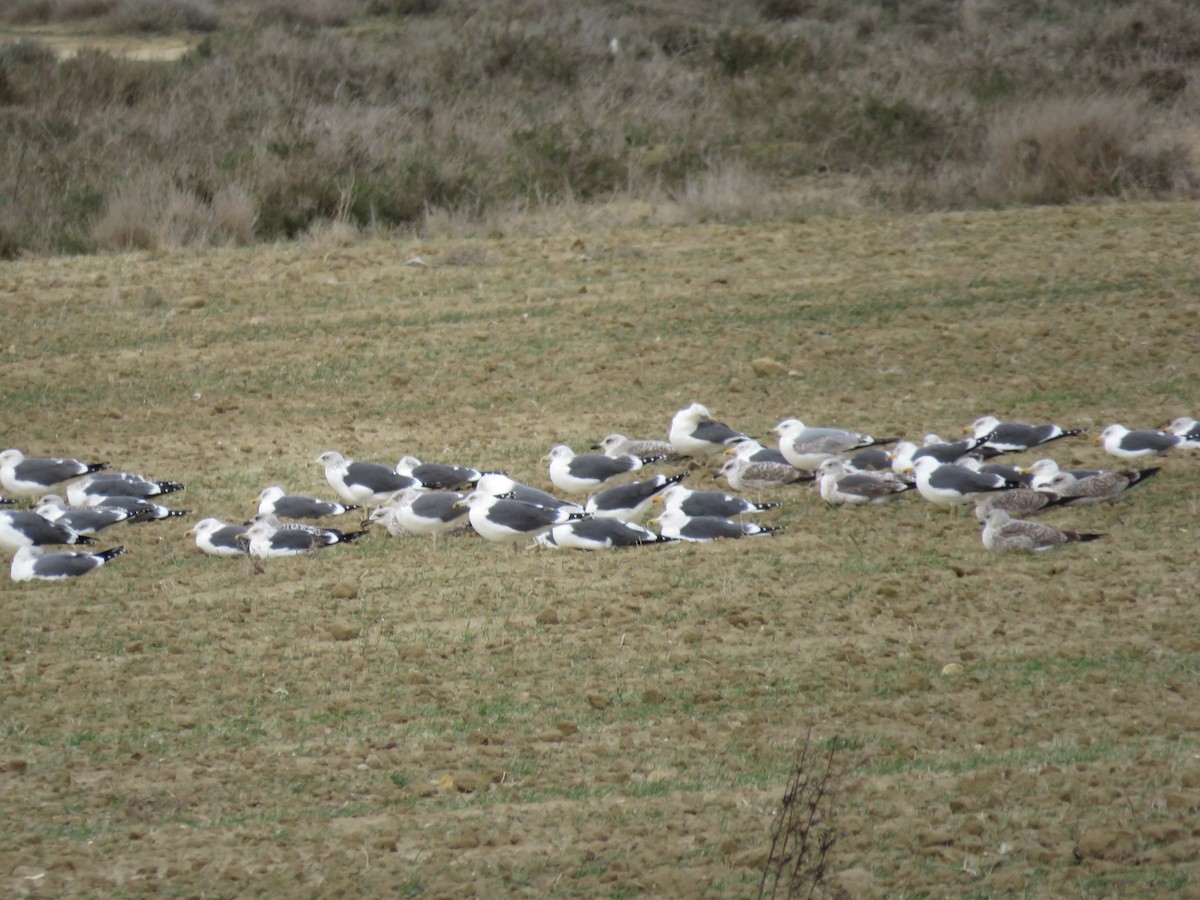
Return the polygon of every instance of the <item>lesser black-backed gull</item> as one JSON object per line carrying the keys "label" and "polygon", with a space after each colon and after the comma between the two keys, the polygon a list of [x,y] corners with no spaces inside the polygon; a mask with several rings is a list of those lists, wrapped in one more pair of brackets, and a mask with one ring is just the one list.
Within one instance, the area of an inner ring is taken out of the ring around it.
{"label": "lesser black-backed gull", "polygon": [[0,453],[0,485],[11,494],[19,497],[36,498],[55,491],[61,485],[107,467],[108,463],[87,463],[72,458],[26,457],[19,449],[7,449]]}
{"label": "lesser black-backed gull", "polygon": [[1088,469],[1082,469],[1062,470],[1055,460],[1048,458],[1044,458],[1035,461],[1021,469],[1026,484],[1035,489],[1042,489],[1057,475],[1062,471],[1066,471],[1075,478],[1084,478],[1103,473],[1102,470]]}
{"label": "lesser black-backed gull", "polygon": [[349,460],[337,451],[325,451],[315,459],[322,465],[328,482],[346,503],[373,506],[382,505],[394,492],[419,485],[415,478],[399,474],[395,469],[382,464]]}
{"label": "lesser black-backed gull", "polygon": [[1180,445],[1180,449],[1200,449],[1200,421],[1188,416],[1181,416],[1174,419],[1163,429],[1168,433],[1183,437],[1184,441]]}
{"label": "lesser black-backed gull", "polygon": [[43,546],[69,544],[94,544],[94,539],[80,534],[64,524],[53,522],[31,510],[0,510],[0,548],[15,550],[24,546]]}
{"label": "lesser black-backed gull", "polygon": [[879,447],[868,447],[848,457],[844,460],[850,468],[860,471],[883,471],[891,469],[894,450],[890,450]]}
{"label": "lesser black-backed gull", "polygon": [[831,505],[842,505],[881,504],[915,487],[913,483],[904,480],[890,470],[882,471],[862,471],[851,469],[842,459],[830,458],[820,464],[816,473],[822,499]]}
{"label": "lesser black-backed gull", "polygon": [[714,419],[706,407],[698,403],[694,403],[686,408],[676,412],[672,419],[668,436],[671,446],[682,456],[703,457],[722,452],[730,446],[745,440],[747,436]]}
{"label": "lesser black-backed gull", "polygon": [[637,481],[607,489],[596,494],[589,499],[585,507],[585,511],[599,518],[613,518],[628,522],[640,520],[649,509],[655,497],[665,490],[679,483],[686,475],[680,474],[669,476],[658,474],[651,478]]}
{"label": "lesser black-backed gull", "polygon": [[712,516],[726,518],[778,508],[783,504],[776,502],[755,502],[743,497],[738,497],[719,491],[698,491],[689,489],[681,485],[674,485],[655,497],[655,502],[661,502],[666,510],[679,509],[689,517]]}
{"label": "lesser black-backed gull", "polygon": [[834,427],[809,427],[797,418],[788,418],[780,422],[773,430],[779,435],[779,448],[788,463],[799,469],[813,470],[827,458],[867,447],[895,442],[896,438],[877,439],[869,435]]}
{"label": "lesser black-backed gull", "polygon": [[1120,424],[1111,424],[1103,430],[1093,443],[1103,447],[1107,453],[1118,458],[1131,459],[1165,454],[1174,449],[1185,446],[1194,436],[1180,435],[1149,429],[1131,430]]}
{"label": "lesser black-backed gull", "polygon": [[481,489],[476,489],[457,504],[469,510],[469,523],[480,536],[489,541],[511,543],[533,536],[537,533],[555,525],[585,517],[584,513],[574,512],[567,508],[554,508],[514,499],[507,499],[494,496]]}
{"label": "lesser black-backed gull", "polygon": [[588,551],[629,547],[671,542],[673,539],[655,533],[637,524],[613,518],[593,518],[556,525],[536,536],[534,546],[550,549],[575,549]]}
{"label": "lesser black-backed gull", "polygon": [[422,486],[431,490],[451,490],[473,486],[480,478],[482,474],[479,470],[465,466],[445,463],[423,462],[414,456],[406,455],[397,464],[396,473],[413,478]]}
{"label": "lesser black-backed gull", "polygon": [[974,509],[976,518],[982,522],[986,517],[987,513],[994,509],[1002,509],[1016,516],[1032,515],[1044,509],[1060,504],[1062,499],[1056,493],[1043,489],[1035,489],[1028,487],[1020,487],[1015,489],[988,493],[977,496]]}
{"label": "lesser black-backed gull", "polygon": [[91,475],[67,486],[67,499],[73,506],[86,506],[88,496],[133,496],[145,499],[165,494],[181,491],[185,488],[182,483],[171,481],[157,481],[135,473],[123,472],[112,473],[105,472]]}
{"label": "lesser black-backed gull", "polygon": [[94,534],[119,522],[128,521],[136,522],[141,518],[140,514],[132,511],[110,507],[68,506],[59,495],[51,494],[42,497],[34,511],[48,520],[62,524],[80,534]]}
{"label": "lesser black-backed gull", "polygon": [[460,492],[448,491],[426,491],[408,487],[397,494],[386,504],[376,509],[371,515],[369,522],[381,524],[394,536],[405,534],[437,536],[461,528],[467,525],[468,510],[459,505],[466,495]]}
{"label": "lesser black-backed gull", "polygon": [[283,486],[273,485],[264,489],[256,499],[259,514],[272,514],[282,518],[293,519],[316,519],[343,515],[349,512],[361,509],[359,505],[341,503],[307,496],[287,494]]}
{"label": "lesser black-backed gull", "polygon": [[240,539],[247,532],[247,526],[230,524],[214,517],[207,517],[198,521],[185,533],[190,536],[194,535],[197,547],[207,555],[230,557],[243,556],[246,552],[244,544]]}
{"label": "lesser black-backed gull", "polygon": [[670,442],[651,439],[632,439],[618,433],[614,433],[607,436],[591,446],[591,450],[599,450],[607,456],[617,457],[630,455],[642,458],[654,457],[669,461],[677,460],[682,457],[673,447]]}
{"label": "lesser black-backed gull", "polygon": [[1087,429],[1079,428],[1066,429],[1056,424],[1033,425],[1015,422],[1003,422],[997,417],[989,415],[978,418],[969,428],[964,429],[963,433],[983,441],[982,446],[1000,453],[1021,452],[1063,438],[1082,434]]}
{"label": "lesser black-backed gull", "polygon": [[735,455],[754,463],[764,462],[790,465],[781,451],[773,447],[765,447],[757,441],[752,439],[747,439],[726,450],[725,455]]}
{"label": "lesser black-backed gull", "polygon": [[349,532],[297,523],[282,524],[273,514],[261,515],[256,516],[240,540],[245,543],[250,557],[265,558],[306,554],[328,546],[353,541],[367,534],[366,530]]}
{"label": "lesser black-backed gull", "polygon": [[732,489],[738,491],[774,488],[813,480],[813,473],[796,468],[788,463],[754,463],[735,455],[724,462],[713,478],[724,477]]}
{"label": "lesser black-backed gull", "polygon": [[117,495],[119,496],[88,496],[84,505],[91,507],[106,507],[123,509],[133,514],[139,522],[152,521],[185,516],[192,512],[187,509],[174,509],[162,504],[138,497]]}
{"label": "lesser black-backed gull", "polygon": [[950,508],[974,501],[980,494],[1019,487],[1018,483],[1011,482],[1000,476],[981,473],[960,465],[938,462],[934,457],[923,457],[913,461],[913,468],[918,492],[927,500],[935,505]]}
{"label": "lesser black-backed gull", "polygon": [[736,521],[721,517],[711,516],[689,517],[679,508],[665,510],[653,521],[657,521],[663,536],[691,542],[704,542],[727,538],[737,538],[768,535],[783,530],[778,527],[761,525],[748,521]]}
{"label": "lesser black-backed gull", "polygon": [[495,496],[507,496],[508,498],[553,508],[564,508],[581,513],[584,507],[574,501],[562,499],[544,491],[515,481],[508,476],[500,473],[485,473],[476,485],[476,490]]}
{"label": "lesser black-backed gull", "polygon": [[29,546],[22,546],[16,552],[11,563],[10,576],[13,581],[37,580],[58,580],[85,575],[126,551],[123,546],[97,552],[45,551]]}
{"label": "lesser black-backed gull", "polygon": [[1046,524],[1011,518],[1007,510],[993,509],[986,516],[981,534],[982,543],[987,550],[996,552],[1017,551],[1041,551],[1075,542],[1086,542],[1101,538],[1102,534],[1063,530]]}
{"label": "lesser black-backed gull", "polygon": [[1046,488],[1061,496],[1063,505],[1076,505],[1116,500],[1127,490],[1141,483],[1159,472],[1160,466],[1143,469],[1130,469],[1099,473],[1083,477],[1077,477],[1068,472],[1060,472],[1047,482]]}
{"label": "lesser black-backed gull", "polygon": [[549,463],[549,478],[557,488],[570,494],[587,493],[610,479],[640,469],[645,461],[638,457],[629,455],[617,457],[612,457],[601,454],[576,454],[568,445],[560,444],[553,447],[549,453],[542,461]]}

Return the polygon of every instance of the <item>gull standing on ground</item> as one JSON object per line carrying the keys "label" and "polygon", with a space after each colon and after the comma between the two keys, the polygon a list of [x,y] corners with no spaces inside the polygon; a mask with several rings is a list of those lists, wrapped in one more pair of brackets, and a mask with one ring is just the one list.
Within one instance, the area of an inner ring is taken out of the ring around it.
{"label": "gull standing on ground", "polygon": [[694,403],[684,409],[677,411],[672,419],[669,431],[669,441],[676,452],[683,456],[703,457],[722,452],[729,447],[747,439],[747,436],[714,419],[706,407],[698,403]]}
{"label": "gull standing on ground", "polygon": [[346,503],[373,506],[381,505],[394,493],[405,488],[418,486],[417,479],[397,473],[394,469],[382,464],[349,460],[337,451],[325,451],[314,460],[322,465],[328,482]]}

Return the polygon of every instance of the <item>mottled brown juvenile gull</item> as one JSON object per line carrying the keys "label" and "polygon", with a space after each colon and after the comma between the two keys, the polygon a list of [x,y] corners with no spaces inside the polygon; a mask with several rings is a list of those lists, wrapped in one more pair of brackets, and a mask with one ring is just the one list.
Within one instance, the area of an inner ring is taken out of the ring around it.
{"label": "mottled brown juvenile gull", "polygon": [[541,461],[549,463],[549,478],[557,488],[570,494],[587,493],[610,479],[640,469],[645,462],[655,461],[630,455],[613,457],[602,454],[577,454],[566,444],[558,444]]}
{"label": "mottled brown juvenile gull", "polygon": [[705,542],[727,538],[737,538],[768,535],[783,529],[777,527],[760,525],[750,521],[735,521],[721,517],[711,516],[689,517],[679,509],[666,510],[653,521],[657,521],[663,536],[691,542]]}
{"label": "mottled brown juvenile gull", "polygon": [[1047,490],[1021,487],[1015,489],[990,493],[977,497],[974,510],[976,518],[982,522],[992,509],[1001,509],[1018,516],[1031,515],[1062,502],[1058,495]]}
{"label": "mottled brown juvenile gull", "polygon": [[85,575],[125,552],[125,548],[120,546],[107,550],[95,552],[53,551],[49,552],[24,545],[15,552],[10,569],[10,576],[13,581],[37,580],[58,580]]}
{"label": "mottled brown juvenile gull", "polygon": [[747,436],[714,419],[706,407],[698,403],[694,403],[673,415],[668,435],[669,441],[676,452],[684,456],[703,457],[722,452],[729,447],[747,439]]}
{"label": "mottled brown juvenile gull", "polygon": [[1190,435],[1178,435],[1150,429],[1131,430],[1120,424],[1112,424],[1105,428],[1095,440],[1095,444],[1103,446],[1104,450],[1111,455],[1119,458],[1130,459],[1164,454],[1176,448],[1185,447],[1191,440],[1200,438],[1200,434]]}
{"label": "mottled brown juvenile gull", "polygon": [[1059,439],[1084,433],[1086,429],[1080,428],[1065,429],[1056,424],[1034,425],[1015,422],[1002,422],[999,418],[989,415],[977,419],[970,428],[964,429],[964,433],[982,440],[982,446],[1000,453],[1020,452]]}
{"label": "mottled brown juvenile gull", "polygon": [[247,532],[247,526],[230,524],[214,517],[207,517],[198,521],[185,533],[189,536],[195,536],[195,542],[198,548],[207,555],[230,557],[243,557],[246,552],[244,543],[238,540]]}
{"label": "mottled brown juvenile gull", "polygon": [[713,478],[725,477],[731,488],[737,491],[774,488],[813,480],[813,474],[785,463],[754,463],[740,457],[734,456],[725,461]]}
{"label": "mottled brown juvenile gull", "polygon": [[1105,535],[1094,533],[1083,533],[1059,529],[1049,525],[1011,518],[1006,510],[994,509],[987,514],[981,534],[982,542],[986,549],[996,552],[1015,551],[1041,551],[1075,542],[1089,542]]}
{"label": "mottled brown juvenile gull", "polygon": [[621,434],[615,433],[607,436],[591,446],[591,450],[599,450],[606,456],[617,457],[630,455],[643,458],[655,457],[668,461],[679,460],[681,456],[668,441],[649,439],[632,439]]}
{"label": "mottled brown juvenile gull", "polygon": [[915,487],[913,483],[904,480],[889,470],[882,472],[864,472],[850,469],[844,461],[836,458],[830,458],[821,463],[816,472],[822,499],[832,505],[842,505],[881,504]]}
{"label": "mottled brown juvenile gull", "polygon": [[346,503],[373,506],[381,505],[394,493],[405,488],[418,486],[417,480],[409,476],[401,475],[393,468],[378,463],[349,460],[337,451],[325,451],[315,459],[324,467],[327,481]]}
{"label": "mottled brown juvenile gull", "polygon": [[1132,469],[1100,473],[1082,477],[1077,477],[1067,472],[1060,472],[1047,482],[1046,488],[1061,496],[1063,505],[1076,505],[1116,500],[1127,490],[1141,483],[1159,472],[1159,466],[1140,470]]}
{"label": "mottled brown juvenile gull", "polygon": [[0,510],[0,549],[15,550],[24,546],[43,546],[69,544],[94,544],[92,537],[83,536],[65,524],[50,521],[35,512],[27,510]]}
{"label": "mottled brown juvenile gull", "polygon": [[798,419],[790,418],[780,422],[774,430],[779,436],[779,448],[788,463],[799,469],[806,470],[814,469],[827,458],[868,447],[895,442],[896,438],[877,439],[867,434],[833,427],[810,427]]}
{"label": "mottled brown juvenile gull", "polygon": [[589,551],[620,548],[672,542],[674,539],[657,534],[637,524],[612,518],[594,518],[555,525],[548,530],[537,535],[532,546],[550,549],[575,549]]}
{"label": "mottled brown juvenile gull", "polygon": [[282,518],[293,519],[316,519],[343,515],[349,512],[361,509],[359,505],[352,505],[300,495],[288,495],[282,486],[274,485],[264,489],[256,500],[259,514],[272,514]]}
{"label": "mottled brown juvenile gull", "polygon": [[458,504],[467,496],[461,492],[447,491],[426,491],[414,488],[407,488],[398,493],[386,504],[378,508],[371,514],[369,522],[382,524],[394,537],[403,534],[426,535],[435,537],[464,527],[467,523],[468,510]]}
{"label": "mottled brown juvenile gull", "polygon": [[680,474],[669,476],[659,474],[651,478],[613,487],[598,493],[591,497],[585,506],[585,511],[599,518],[613,518],[628,522],[640,520],[649,509],[655,497],[665,490],[679,483],[686,475]]}
{"label": "mottled brown juvenile gull", "polygon": [[1014,488],[1021,485],[1008,481],[1001,476],[981,473],[960,465],[939,463],[934,457],[923,457],[914,461],[913,468],[918,492],[928,501],[941,507],[950,508],[974,501],[978,495],[989,492]]}
{"label": "mottled brown juvenile gull", "polygon": [[7,449],[0,453],[0,485],[13,496],[36,498],[53,492],[63,484],[107,467],[108,463],[87,463],[72,458],[26,457],[19,449]]}

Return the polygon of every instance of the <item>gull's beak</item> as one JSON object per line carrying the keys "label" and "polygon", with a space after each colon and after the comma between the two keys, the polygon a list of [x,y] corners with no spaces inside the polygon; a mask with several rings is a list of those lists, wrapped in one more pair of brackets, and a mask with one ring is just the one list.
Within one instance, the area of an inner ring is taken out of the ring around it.
{"label": "gull's beak", "polygon": [[731,447],[723,451],[723,455],[730,457],[736,456],[736,449]]}
{"label": "gull's beak", "polygon": [[1093,439],[1093,445],[1098,446],[1102,445],[1103,441],[1101,437],[1097,435],[1097,437]]}
{"label": "gull's beak", "polygon": [[543,456],[540,460],[541,463],[549,463],[550,461],[550,457],[548,454]]}
{"label": "gull's beak", "polygon": [[664,497],[660,494],[657,494],[652,497],[651,503],[665,503]]}

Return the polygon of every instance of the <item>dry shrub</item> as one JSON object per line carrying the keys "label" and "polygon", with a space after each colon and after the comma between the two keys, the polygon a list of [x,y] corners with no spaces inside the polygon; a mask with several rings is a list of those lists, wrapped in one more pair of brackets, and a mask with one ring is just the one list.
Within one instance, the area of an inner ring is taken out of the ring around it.
{"label": "dry shrub", "polygon": [[995,117],[988,136],[979,190],[981,199],[990,203],[1063,203],[1089,198],[1143,195],[1168,196],[1190,193],[1196,186],[1186,147],[1153,119],[1141,103],[1130,97],[1092,97],[1035,102]]}
{"label": "dry shrub", "polygon": [[29,24],[41,22],[70,21],[101,17],[110,14],[117,6],[120,0],[18,0],[6,9],[3,14],[6,20],[15,24]]}
{"label": "dry shrub", "polygon": [[687,176],[681,189],[669,193],[678,214],[680,223],[713,222],[724,223],[770,219],[780,211],[776,193],[766,178],[752,171],[740,161],[719,161],[703,170]]}
{"label": "dry shrub", "polygon": [[318,28],[327,27],[343,27],[349,24],[363,12],[363,0],[271,0],[260,7],[256,14],[256,19],[259,24],[279,23],[298,26]]}
{"label": "dry shrub", "polygon": [[176,185],[155,172],[132,179],[107,198],[101,213],[93,225],[92,238],[99,248],[114,250],[167,249],[250,243],[255,237],[256,201],[239,184],[222,188],[208,201]]}
{"label": "dry shrub", "polygon": [[221,23],[211,0],[122,0],[121,5],[108,16],[106,23],[109,30],[115,32],[170,33],[181,31],[206,32],[215,31]]}

